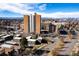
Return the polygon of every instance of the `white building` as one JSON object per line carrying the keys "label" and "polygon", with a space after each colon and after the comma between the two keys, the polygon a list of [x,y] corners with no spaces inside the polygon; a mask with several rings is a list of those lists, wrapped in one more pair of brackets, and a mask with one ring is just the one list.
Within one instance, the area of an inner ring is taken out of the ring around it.
{"label": "white building", "polygon": [[41,43],[42,37],[38,37],[37,39],[31,39],[31,36],[30,36],[26,37],[26,38],[28,42],[28,46],[34,46],[36,41],[36,40]]}

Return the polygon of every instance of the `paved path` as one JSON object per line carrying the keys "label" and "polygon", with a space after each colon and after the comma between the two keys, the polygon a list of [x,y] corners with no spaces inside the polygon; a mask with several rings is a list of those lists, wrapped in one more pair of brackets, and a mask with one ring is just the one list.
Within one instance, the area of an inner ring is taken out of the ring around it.
{"label": "paved path", "polygon": [[42,48],[45,50],[49,50],[49,51],[53,49],[55,45],[58,40],[57,36],[56,38],[52,38],[53,41],[54,39],[54,43],[49,43],[46,47]]}
{"label": "paved path", "polygon": [[73,40],[69,43],[67,43],[65,44],[65,48],[61,49],[62,50],[58,53],[61,55],[70,55],[70,53],[72,49],[77,41],[77,39],[71,39]]}
{"label": "paved path", "polygon": [[[55,45],[59,39],[58,38],[57,36],[56,38],[52,38],[53,41],[54,39],[54,43],[50,43],[45,47],[41,50],[46,50],[50,51],[53,50]],[[41,55],[46,56],[48,55],[45,53]]]}
{"label": "paved path", "polygon": [[[77,41],[77,39],[72,39],[70,43],[65,43],[65,47],[59,51],[59,55],[70,55],[70,53],[73,47]],[[52,44],[53,43],[48,44],[43,50],[49,50],[49,51],[53,50],[55,45],[59,39],[57,38],[53,39],[52,37],[52,39],[56,42]],[[45,53],[42,55],[46,56],[48,54]]]}

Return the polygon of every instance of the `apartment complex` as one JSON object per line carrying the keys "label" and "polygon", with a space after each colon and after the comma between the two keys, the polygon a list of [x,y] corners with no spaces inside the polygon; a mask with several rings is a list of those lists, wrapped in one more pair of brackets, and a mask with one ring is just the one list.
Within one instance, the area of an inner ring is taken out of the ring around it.
{"label": "apartment complex", "polygon": [[32,15],[24,15],[24,33],[36,33],[40,34],[41,21],[41,15],[39,15],[35,13],[34,15],[30,14]]}

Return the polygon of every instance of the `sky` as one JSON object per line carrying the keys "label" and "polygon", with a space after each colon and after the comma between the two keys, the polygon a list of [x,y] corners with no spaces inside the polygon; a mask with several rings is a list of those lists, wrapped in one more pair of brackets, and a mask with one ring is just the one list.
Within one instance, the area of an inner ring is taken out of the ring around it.
{"label": "sky", "polygon": [[55,18],[59,18],[68,17],[66,18],[71,17],[79,18],[79,3],[0,3],[0,17],[23,17],[23,15],[34,14],[35,13],[39,14],[43,17],[50,17]]}

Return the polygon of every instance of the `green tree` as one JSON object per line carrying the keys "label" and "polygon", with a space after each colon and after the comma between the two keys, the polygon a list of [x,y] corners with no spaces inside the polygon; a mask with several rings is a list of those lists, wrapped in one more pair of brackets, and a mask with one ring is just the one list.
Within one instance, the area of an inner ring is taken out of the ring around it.
{"label": "green tree", "polygon": [[22,49],[25,49],[27,47],[28,43],[27,39],[24,37],[20,40],[20,45]]}
{"label": "green tree", "polygon": [[65,28],[64,27],[64,25],[62,25],[58,28],[61,29]]}

